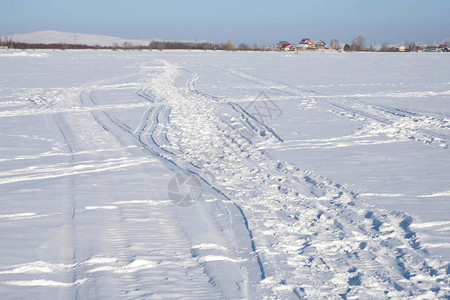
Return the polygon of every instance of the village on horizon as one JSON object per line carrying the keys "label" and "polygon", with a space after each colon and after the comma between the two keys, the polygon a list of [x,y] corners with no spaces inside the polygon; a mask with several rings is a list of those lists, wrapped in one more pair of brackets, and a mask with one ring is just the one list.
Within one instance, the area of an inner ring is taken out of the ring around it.
{"label": "village on horizon", "polygon": [[365,44],[365,37],[359,36],[353,40],[351,44],[345,44],[343,48],[341,49],[339,41],[335,39],[331,39],[329,46],[322,40],[315,42],[309,38],[303,38],[297,45],[284,41],[279,41],[274,48],[275,51],[293,51],[297,52],[302,51],[333,50],[354,51],[367,51],[371,52],[375,51],[386,52],[449,52],[450,50],[448,44],[430,45],[424,47],[416,45],[416,43],[407,41],[400,46],[399,47],[391,46],[387,43],[383,43],[379,49],[372,46],[367,48]]}
{"label": "village on horizon", "polygon": [[117,50],[176,50],[180,49],[193,50],[214,50],[237,51],[291,51],[295,52],[338,51],[355,52],[359,51],[370,52],[450,52],[449,46],[450,41],[446,40],[432,44],[419,43],[407,41],[397,45],[391,45],[386,42],[376,46],[366,46],[366,40],[362,35],[355,38],[349,43],[341,43],[336,39],[331,39],[328,44],[322,40],[314,41],[309,38],[304,38],[297,44],[282,40],[271,46],[267,46],[254,44],[251,46],[245,43],[241,43],[237,45],[233,44],[231,39],[224,43],[205,41],[171,41],[155,39],[149,40],[131,40],[108,36],[102,36],[83,34],[58,32],[54,31],[42,31],[26,34],[22,34],[3,37],[0,36],[0,49],[55,49],[68,50],[72,49]]}

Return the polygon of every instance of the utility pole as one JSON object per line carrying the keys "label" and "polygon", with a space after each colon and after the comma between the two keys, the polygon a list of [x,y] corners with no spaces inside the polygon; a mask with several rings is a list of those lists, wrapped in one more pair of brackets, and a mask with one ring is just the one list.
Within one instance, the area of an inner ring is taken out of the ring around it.
{"label": "utility pole", "polygon": [[75,46],[74,46],[76,50],[77,42],[77,36],[75,33],[74,38],[75,42]]}

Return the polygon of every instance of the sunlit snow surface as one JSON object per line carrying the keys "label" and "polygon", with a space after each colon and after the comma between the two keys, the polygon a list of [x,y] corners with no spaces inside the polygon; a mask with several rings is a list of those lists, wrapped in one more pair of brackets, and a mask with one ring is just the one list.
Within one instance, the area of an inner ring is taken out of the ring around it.
{"label": "sunlit snow surface", "polygon": [[0,51],[0,295],[2,299],[99,298],[235,299],[288,298],[444,298],[449,296],[450,222],[450,55],[425,53],[246,53],[170,51],[115,52],[111,51]]}

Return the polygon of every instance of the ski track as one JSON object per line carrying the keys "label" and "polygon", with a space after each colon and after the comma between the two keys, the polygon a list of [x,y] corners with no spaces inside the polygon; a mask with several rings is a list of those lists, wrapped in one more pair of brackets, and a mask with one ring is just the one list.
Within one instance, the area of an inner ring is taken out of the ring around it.
{"label": "ski track", "polygon": [[[410,227],[411,218],[403,214],[370,207],[357,199],[354,193],[315,174],[303,171],[284,162],[275,161],[248,138],[236,127],[251,121],[245,130],[253,133],[257,138],[275,143],[280,142],[276,136],[242,112],[231,109],[233,105],[195,89],[197,75],[184,86],[175,86],[182,70],[164,61],[165,72],[151,81],[150,86],[157,97],[171,107],[169,138],[174,148],[178,148],[182,159],[200,167],[194,171],[211,180],[213,185],[241,208],[243,216],[248,224],[255,251],[261,259],[264,275],[260,285],[269,295],[281,298],[295,296],[316,297],[331,296],[402,297],[410,293],[419,295],[437,291],[442,295],[448,292],[443,282],[447,280],[445,267],[439,262],[427,257]],[[220,117],[226,115],[234,123],[228,124]]]}
{"label": "ski track", "polygon": [[[358,95],[330,96],[324,93],[302,87],[291,86],[286,84],[263,79],[257,76],[249,74],[243,71],[229,68],[219,67],[218,68],[238,77],[257,84],[269,91],[276,91],[289,97],[295,97],[303,100],[299,106],[308,109],[323,109],[316,104],[320,102],[329,106],[325,111],[353,120],[359,120],[366,121],[366,125],[357,133],[362,134],[385,135],[389,137],[403,141],[411,140],[447,149],[450,139],[450,116],[446,115],[442,118],[425,115],[421,112],[412,112],[391,107],[384,105],[377,105],[369,104],[361,99],[364,97],[378,96],[387,97],[418,97],[438,95],[448,95],[449,91],[438,93],[431,92],[425,93],[394,93],[382,95],[377,94],[373,95]],[[435,116],[441,113],[434,113]]]}
{"label": "ski track", "polygon": [[[124,134],[129,128],[104,112],[104,107],[96,108],[93,91],[84,92],[86,87],[71,89],[64,97],[68,107],[79,105],[78,101],[88,109],[59,111],[52,116],[69,152],[60,157],[67,157],[67,162],[50,165],[35,165],[30,167],[2,172],[0,183],[6,185],[20,182],[50,178],[62,180],[66,183],[67,189],[72,195],[62,209],[67,211],[61,215],[64,231],[64,240],[68,240],[69,244],[58,246],[64,249],[73,249],[72,260],[67,264],[67,257],[63,258],[64,263],[48,261],[39,261],[0,267],[0,285],[25,288],[28,293],[34,293],[37,297],[50,288],[52,295],[64,298],[123,298],[134,299],[139,298],[196,299],[207,294],[211,299],[224,298],[222,291],[210,283],[210,279],[205,273],[203,261],[191,253],[189,243],[172,205],[167,205],[164,199],[157,203],[166,205],[147,205],[151,199],[143,202],[127,201],[115,201],[106,205],[90,205],[82,204],[84,198],[77,193],[77,186],[83,186],[84,179],[80,175],[94,172],[99,174],[99,187],[98,196],[102,199],[114,199],[108,190],[113,182],[104,181],[102,173],[141,167],[150,163],[155,163],[155,159],[145,154],[145,149],[136,136]],[[53,217],[32,212],[2,215],[0,221],[31,222],[34,218]],[[93,231],[97,240],[88,240]],[[137,107],[150,107],[147,102]],[[86,250],[86,245],[92,245],[93,249]],[[229,298],[237,298],[232,293]],[[112,122],[115,128],[108,127]],[[108,252],[112,256],[103,256]],[[37,110],[46,109],[40,106]]]}
{"label": "ski track", "polygon": [[[208,255],[212,250],[196,249],[191,251],[190,258],[196,260],[199,268],[210,277],[204,281],[216,294],[232,298],[257,298],[258,291],[250,290],[248,280],[255,284],[256,280],[251,279],[254,275],[254,266],[258,256],[246,250],[250,243],[248,239],[240,237],[243,225],[239,225],[241,217],[234,207],[226,207],[233,205],[219,202],[220,208],[213,207],[212,211],[208,212],[208,215],[214,214],[214,210],[222,211],[221,215],[225,214],[228,220],[225,225],[216,224],[224,221],[212,220],[208,221],[215,223],[209,226],[229,227],[232,236],[224,245],[234,245],[234,250],[227,247],[225,253],[229,256]],[[178,155],[171,151],[171,146],[167,136],[167,126],[164,122],[168,123],[170,110],[167,106],[163,105],[149,106],[144,113],[137,128],[133,130],[113,115],[104,111],[99,112],[95,110],[91,111],[95,120],[105,131],[114,135],[123,146],[133,143],[149,154],[160,159],[169,169],[180,170],[187,170],[191,164],[179,160]],[[88,107],[95,107],[97,104],[94,90],[89,92],[85,91],[81,93],[81,102]],[[136,94],[147,102],[155,103],[154,99],[145,90],[141,90]],[[222,194],[210,186],[206,186],[205,190],[224,198]],[[116,209],[116,205],[103,207],[84,207],[89,210],[96,209]],[[187,235],[199,235],[198,229],[187,231]],[[239,266],[243,263],[251,265],[249,267]],[[190,247],[175,245],[185,249],[190,249]],[[198,276],[198,280],[202,280],[202,276]],[[164,224],[163,219],[158,222]],[[183,289],[190,289],[186,285]],[[229,270],[224,273],[222,269]],[[214,292],[211,297],[215,299]],[[196,174],[195,170],[189,171]],[[224,234],[223,229],[219,229]],[[207,184],[205,180],[201,178]]]}
{"label": "ski track", "polygon": [[[0,266],[0,285],[30,289],[55,289],[57,295],[80,299],[93,294],[99,297],[194,299],[203,298],[276,298],[280,299],[299,298],[444,298],[449,296],[448,264],[430,257],[414,231],[425,227],[448,232],[448,222],[413,223],[411,217],[403,213],[381,209],[367,204],[352,190],[312,172],[305,171],[292,164],[274,159],[265,151],[266,144],[273,148],[282,144],[284,149],[304,149],[345,147],[353,143],[365,145],[389,142],[376,138],[382,133],[396,140],[412,140],[448,149],[450,120],[382,106],[369,105],[356,97],[370,97],[374,95],[353,95],[333,97],[310,90],[269,81],[234,69],[220,69],[239,77],[303,100],[302,107],[318,110],[317,102],[327,104],[330,112],[355,120],[365,120],[367,125],[354,135],[332,139],[322,139],[287,142],[238,104],[197,90],[198,74],[165,61],[159,61],[157,66],[140,65],[138,73],[97,82],[88,86],[46,92],[33,90],[22,93],[23,100],[3,105],[20,109],[0,111],[0,118],[41,115],[53,119],[67,147],[66,151],[20,156],[0,162],[19,160],[38,160],[43,157],[63,157],[65,162],[0,171],[0,186],[46,179],[62,179],[73,194],[62,207],[63,213],[13,212],[0,215],[0,222],[32,222],[36,219],[64,220],[64,235],[71,237],[64,246],[74,249],[71,259],[40,260]],[[85,183],[82,174],[98,173],[101,183],[112,185],[101,174],[123,170],[146,169],[158,162],[172,172],[186,172],[197,175],[203,184],[203,200],[189,208],[176,208],[168,199],[116,199],[109,189],[100,186],[96,192],[101,199],[115,199],[108,202],[85,203],[76,192],[76,186]],[[101,104],[96,92],[110,89],[135,90],[141,102],[132,104]],[[120,111],[124,109],[142,109],[136,127],[122,121]],[[85,232],[98,232],[98,249],[83,249]],[[448,197],[447,191],[418,197]],[[124,78],[142,78],[136,83],[120,83]],[[426,246],[448,247],[447,243]],[[84,222],[91,218],[97,219],[93,224]],[[196,225],[192,225],[191,215],[196,217]]]}

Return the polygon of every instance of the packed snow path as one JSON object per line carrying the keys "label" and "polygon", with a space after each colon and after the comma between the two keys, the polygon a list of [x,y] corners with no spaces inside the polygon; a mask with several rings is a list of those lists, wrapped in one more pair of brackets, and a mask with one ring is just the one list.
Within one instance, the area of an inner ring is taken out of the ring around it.
{"label": "packed snow path", "polygon": [[[258,139],[278,141],[276,137],[242,109],[236,109],[236,105],[207,96],[194,89],[194,80],[199,79],[197,75],[183,87],[178,77],[193,76],[182,72],[174,65],[165,62],[162,71],[148,82],[148,87],[159,101],[171,108],[169,139],[172,147],[183,153],[178,156],[191,165],[187,170],[198,174],[235,203],[240,206],[252,232],[256,252],[262,257],[262,287],[268,287],[276,296],[285,297],[292,293],[299,295],[319,297],[325,292],[336,296],[349,294],[381,297],[387,294],[400,296],[406,290],[422,293],[441,281],[434,276],[440,271],[445,279],[445,269],[435,262],[425,260],[410,228],[410,217],[375,209],[358,202],[352,193],[316,175],[302,171],[286,163],[273,160],[253,143]],[[250,133],[258,138],[245,136]],[[417,280],[410,274],[417,274]]]}
{"label": "packed snow path", "polygon": [[[0,216],[3,233],[0,272],[0,293],[13,298],[57,296],[64,298],[230,298],[366,298],[445,297],[449,295],[448,264],[429,255],[421,245],[409,215],[366,204],[350,189],[291,163],[273,158],[266,149],[284,145],[283,137],[236,102],[209,94],[196,87],[202,75],[165,59],[139,64],[138,72],[75,87],[47,92],[35,90],[25,108],[1,111],[0,118],[31,118],[38,124],[45,124],[47,133],[39,132],[28,123],[30,138],[53,145],[47,152],[22,154],[13,158],[1,158],[5,168],[0,174],[4,211]],[[366,117],[365,135],[387,131],[395,137],[421,142],[448,152],[448,126],[445,118],[422,118],[412,113],[368,105],[353,100],[342,103],[340,99],[266,80],[235,70],[218,67],[221,71],[283,91],[287,96],[303,99],[302,105],[313,107],[316,100],[345,111],[348,118]],[[167,195],[167,184],[174,174],[195,174],[202,184],[202,197],[192,206],[175,206]],[[415,118],[416,128],[400,124],[402,118]],[[4,132],[15,142],[20,135]],[[45,182],[45,189],[39,189],[39,182]],[[30,162],[22,167],[17,161]],[[342,114],[331,108],[330,113]],[[10,235],[4,228],[13,229]]]}

